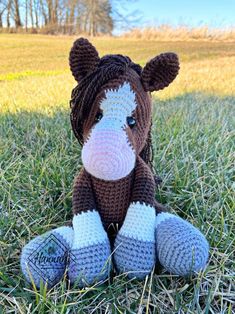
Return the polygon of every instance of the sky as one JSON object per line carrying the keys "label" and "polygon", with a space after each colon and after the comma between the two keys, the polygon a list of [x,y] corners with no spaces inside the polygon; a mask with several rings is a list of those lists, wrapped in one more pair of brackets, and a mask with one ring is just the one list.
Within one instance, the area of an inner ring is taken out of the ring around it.
{"label": "sky", "polygon": [[128,1],[121,1],[120,10],[123,14],[130,13],[137,10],[139,15],[141,16],[141,25],[149,25],[151,26],[165,23],[173,25],[185,24],[191,26],[195,26],[208,25],[209,27],[220,28],[225,28],[235,26],[235,0],[164,0],[130,0]]}

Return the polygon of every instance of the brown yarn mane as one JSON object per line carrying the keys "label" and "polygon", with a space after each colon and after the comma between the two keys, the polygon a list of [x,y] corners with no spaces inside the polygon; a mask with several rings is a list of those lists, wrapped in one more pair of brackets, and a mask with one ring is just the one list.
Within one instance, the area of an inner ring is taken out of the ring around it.
{"label": "brown yarn mane", "polygon": [[[96,96],[103,86],[111,80],[117,78],[126,73],[129,68],[133,69],[139,76],[141,74],[142,68],[140,65],[133,63],[129,57],[120,55],[116,55],[107,55],[101,58],[97,69],[83,78],[79,83],[72,91],[71,99],[70,103],[71,109],[71,113],[70,117],[73,131],[81,146],[82,146],[84,142],[83,137],[83,127],[84,121],[88,118],[91,111],[94,105]],[[152,172],[154,172],[153,165],[152,166],[153,158],[153,150],[151,138],[151,126],[147,138],[145,145],[143,149],[140,154],[140,156],[151,168]]]}

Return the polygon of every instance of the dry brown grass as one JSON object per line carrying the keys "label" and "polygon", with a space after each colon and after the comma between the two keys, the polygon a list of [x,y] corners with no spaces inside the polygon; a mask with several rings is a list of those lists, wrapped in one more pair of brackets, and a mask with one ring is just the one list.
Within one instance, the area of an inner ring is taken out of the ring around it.
{"label": "dry brown grass", "polygon": [[218,41],[235,41],[235,27],[231,27],[230,29],[212,29],[207,26],[195,27],[182,26],[174,27],[164,24],[157,27],[136,28],[124,34],[123,37],[127,38],[138,39],[150,40],[169,41],[189,41],[193,40]]}
{"label": "dry brown grass", "polygon": [[[139,39],[147,41],[148,40],[167,41],[171,42],[180,41],[207,41],[216,42],[235,42],[235,25],[225,29],[221,28],[211,28],[206,25],[201,26],[197,27],[191,27],[183,25],[175,26],[177,27],[166,24],[161,24],[163,25],[153,27],[135,28],[120,35],[121,36],[104,35],[100,34],[94,39],[108,39],[112,40],[117,37],[121,38]],[[80,36],[89,37],[87,33],[72,34],[72,36],[66,35],[64,28],[60,29],[56,26],[56,27],[51,26],[38,29],[34,28],[29,28],[26,34],[25,28],[19,28],[17,29],[13,27],[9,29],[5,28],[0,28],[0,34],[25,34],[29,35],[33,34],[37,34],[53,36],[65,36],[69,37],[76,36]]]}

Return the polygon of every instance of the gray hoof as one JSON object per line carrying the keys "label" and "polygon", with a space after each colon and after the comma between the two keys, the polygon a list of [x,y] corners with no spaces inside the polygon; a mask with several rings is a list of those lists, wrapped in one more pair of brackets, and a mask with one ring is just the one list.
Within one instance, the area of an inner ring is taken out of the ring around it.
{"label": "gray hoof", "polygon": [[156,243],[157,253],[159,261],[166,270],[176,275],[186,276],[203,269],[207,262],[209,254],[209,245],[205,237],[201,232],[188,222],[177,216],[167,213],[160,213],[156,219]]}
{"label": "gray hoof", "polygon": [[23,248],[20,262],[22,271],[27,281],[32,284],[39,288],[41,283],[45,285],[46,283],[49,288],[53,286],[60,281],[64,274],[66,269],[68,256],[73,237],[73,229],[69,227],[61,227],[49,232],[48,232],[41,236],[39,236],[32,240]]}
{"label": "gray hoof", "polygon": [[134,239],[128,238],[125,236],[118,234],[115,243],[114,259],[116,268],[120,273],[126,272],[128,277],[131,278],[144,279],[152,270],[154,266],[155,262],[155,247],[154,243],[150,242],[146,242]]}
{"label": "gray hoof", "polygon": [[110,272],[111,267],[110,260],[110,254],[111,254],[109,241],[108,240],[103,243],[82,248],[76,249],[72,249],[70,253],[69,263],[68,270],[68,275],[70,280],[72,284],[78,285],[80,287],[85,287],[91,285],[96,282],[105,280],[108,276]]}

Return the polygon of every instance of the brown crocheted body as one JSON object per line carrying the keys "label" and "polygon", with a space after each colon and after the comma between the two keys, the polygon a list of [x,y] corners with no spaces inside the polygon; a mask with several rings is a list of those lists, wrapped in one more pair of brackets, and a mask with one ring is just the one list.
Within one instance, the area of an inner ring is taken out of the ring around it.
{"label": "brown crocheted body", "polygon": [[148,165],[139,157],[137,159],[136,166],[133,171],[129,175],[122,179],[114,181],[105,181],[94,177],[87,173],[85,169],[82,170],[75,180],[73,194],[73,210],[74,214],[78,214],[80,212],[84,212],[95,209],[99,212],[103,224],[110,237],[110,239],[115,237],[118,230],[124,221],[130,202],[139,202],[151,205],[156,208],[156,212],[160,212],[164,210],[164,207],[155,200],[155,190],[154,177]]}
{"label": "brown crocheted body", "polygon": [[129,204],[130,204],[131,192],[133,186],[134,178],[134,172],[124,178],[116,181],[106,181],[98,179],[94,177],[91,177],[92,186],[94,194],[96,201],[97,209],[101,216],[102,221],[106,230],[110,227],[110,224],[117,225],[117,223],[120,227],[124,220]]}
{"label": "brown crocheted body", "polygon": [[[71,70],[78,84],[72,92],[71,107],[71,122],[74,133],[81,145],[85,146],[90,139],[91,131],[95,126],[95,122],[103,124],[95,119],[101,112],[101,105],[106,96],[107,91],[117,91],[123,84],[128,84],[135,95],[136,108],[132,111],[131,116],[136,122],[135,126],[131,127],[125,122],[122,127],[126,134],[127,142],[133,149],[136,155],[136,163],[130,174],[117,180],[111,178],[106,180],[98,179],[104,177],[89,174],[84,168],[76,178],[73,193],[73,211],[75,215],[83,212],[97,210],[100,214],[103,225],[109,233],[110,225],[120,228],[125,219],[126,213],[131,203],[141,203],[155,207],[157,212],[164,210],[163,206],[155,201],[155,190],[156,186],[152,164],[151,127],[152,106],[149,92],[161,89],[169,85],[178,73],[179,65],[177,56],[172,53],[162,54],[149,61],[143,69],[137,64],[133,63],[129,57],[118,55],[109,55],[99,58],[96,49],[85,39],[80,39],[75,42],[70,54],[70,64]],[[125,107],[125,96],[122,100]],[[120,103],[120,113],[123,107]]]}

